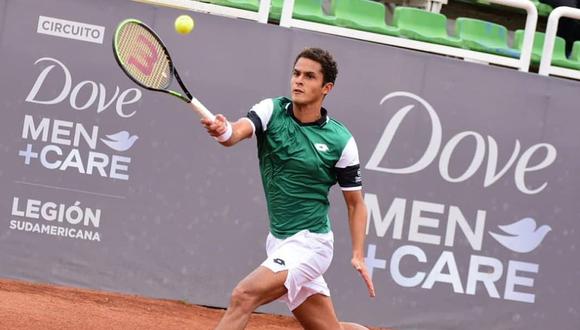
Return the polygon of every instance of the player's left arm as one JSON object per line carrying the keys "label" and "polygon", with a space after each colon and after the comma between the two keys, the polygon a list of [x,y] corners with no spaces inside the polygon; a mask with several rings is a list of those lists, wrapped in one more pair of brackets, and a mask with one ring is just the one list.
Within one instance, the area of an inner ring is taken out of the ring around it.
{"label": "player's left arm", "polygon": [[362,181],[360,171],[360,165],[357,145],[352,135],[343,149],[339,159],[335,165],[335,169],[337,176],[337,180],[342,191],[348,210],[349,225],[352,244],[352,257],[351,262],[354,268],[359,272],[368,288],[369,294],[372,298],[376,295],[372,281],[368,273],[364,259],[364,243],[366,232],[367,210],[362,193]]}
{"label": "player's left arm", "polygon": [[372,297],[376,296],[373,283],[369,275],[364,259],[364,246],[367,218],[367,211],[362,194],[362,190],[353,190],[351,191],[343,190],[343,194],[348,210],[349,226],[352,244],[352,256],[351,263],[362,277],[368,289],[369,295]]}

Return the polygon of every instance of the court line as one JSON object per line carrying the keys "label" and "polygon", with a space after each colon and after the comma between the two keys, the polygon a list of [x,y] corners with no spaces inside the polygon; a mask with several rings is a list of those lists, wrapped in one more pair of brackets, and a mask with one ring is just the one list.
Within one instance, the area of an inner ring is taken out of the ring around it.
{"label": "court line", "polygon": [[104,197],[106,197],[118,199],[126,199],[126,197],[124,196],[95,192],[83,190],[70,188],[42,184],[34,183],[23,181],[13,181],[16,183],[26,185],[41,187],[54,189],[58,190],[62,190],[81,193],[89,194]]}

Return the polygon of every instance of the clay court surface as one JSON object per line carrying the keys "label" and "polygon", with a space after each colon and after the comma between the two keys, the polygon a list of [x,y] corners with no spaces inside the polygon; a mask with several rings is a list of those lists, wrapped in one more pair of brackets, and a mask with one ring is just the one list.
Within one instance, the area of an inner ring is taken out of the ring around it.
{"label": "clay court surface", "polygon": [[[136,296],[32,283],[4,279],[0,279],[0,329],[25,329],[29,330],[44,329],[126,329],[213,329],[224,311],[222,310],[187,304],[183,302],[145,298]],[[247,328],[249,330],[303,329],[292,317],[254,313]]]}

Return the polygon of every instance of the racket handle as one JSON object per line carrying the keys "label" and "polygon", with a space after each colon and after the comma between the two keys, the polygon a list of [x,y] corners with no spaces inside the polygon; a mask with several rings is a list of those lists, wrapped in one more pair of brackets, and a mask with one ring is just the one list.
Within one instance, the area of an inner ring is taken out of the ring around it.
{"label": "racket handle", "polygon": [[212,120],[210,121],[215,121],[215,116],[200,102],[197,98],[193,97],[190,103],[194,111],[198,113],[202,118],[206,118]]}

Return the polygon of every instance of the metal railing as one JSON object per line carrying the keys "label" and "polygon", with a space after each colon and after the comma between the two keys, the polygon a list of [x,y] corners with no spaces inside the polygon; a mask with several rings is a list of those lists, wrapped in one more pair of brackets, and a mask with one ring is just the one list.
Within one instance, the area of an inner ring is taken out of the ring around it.
{"label": "metal railing", "polygon": [[576,20],[580,20],[580,9],[562,6],[564,7],[558,7],[551,12],[549,16],[545,36],[539,71],[539,74],[544,76],[553,75],[572,78],[576,79],[580,79],[580,71],[554,66],[551,64],[553,56],[554,48],[559,21],[561,17],[568,17]]}
{"label": "metal railing", "polygon": [[364,40],[417,50],[462,58],[468,61],[483,63],[493,63],[499,65],[516,68],[521,71],[525,72],[529,71],[534,34],[536,28],[538,17],[537,10],[534,4],[528,0],[489,0],[489,2],[511,7],[524,9],[527,13],[525,26],[523,43],[520,58],[516,59],[503,56],[495,55],[459,48],[425,42],[390,36],[369,32],[356,30],[330,25],[321,24],[292,18],[292,14],[294,5],[294,0],[285,0],[282,11],[280,25],[286,27],[293,27]]}

